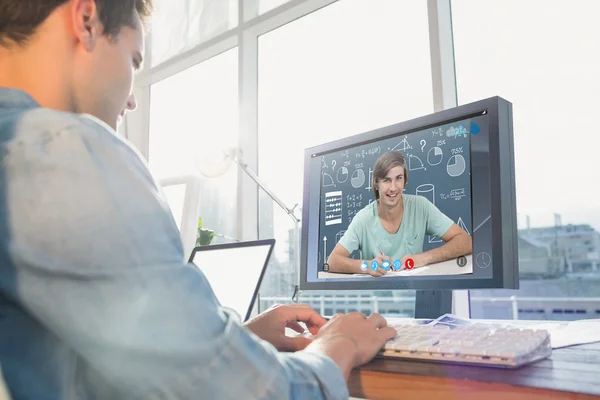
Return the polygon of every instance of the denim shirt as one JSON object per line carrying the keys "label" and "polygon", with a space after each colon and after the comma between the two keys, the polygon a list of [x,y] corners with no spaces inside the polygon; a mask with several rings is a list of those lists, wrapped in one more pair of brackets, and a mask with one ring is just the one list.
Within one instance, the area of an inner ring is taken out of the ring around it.
{"label": "denim shirt", "polygon": [[59,112],[42,108],[25,92],[0,87],[0,364],[9,390],[15,400],[76,399],[334,399],[349,398],[346,383],[338,366],[328,357],[306,352],[281,353],[236,322],[218,303],[206,279],[199,269],[185,263],[179,233],[166,201],[139,154],[104,124],[92,117]]}

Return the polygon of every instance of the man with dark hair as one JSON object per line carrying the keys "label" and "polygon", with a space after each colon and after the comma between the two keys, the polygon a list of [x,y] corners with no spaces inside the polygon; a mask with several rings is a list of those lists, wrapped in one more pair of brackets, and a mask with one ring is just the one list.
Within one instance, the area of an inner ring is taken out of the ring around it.
{"label": "man with dark hair", "polygon": [[[408,171],[405,158],[399,151],[390,151],[381,155],[374,164],[371,185],[375,200],[357,213],[344,234],[328,258],[329,271],[340,273],[368,273],[374,276],[382,276],[390,269],[382,268],[384,260],[392,264],[397,258],[405,269],[408,258],[412,260],[411,268],[417,268],[469,254],[472,250],[472,241],[470,236],[426,198],[422,196],[404,194],[403,190],[408,181]],[[423,252],[423,242],[426,234],[439,237],[446,243],[440,247]],[[349,257],[354,250],[360,250],[363,260],[357,260]],[[376,259],[376,270],[370,267]],[[368,267],[364,269],[365,261]]]}
{"label": "man with dark hair", "polygon": [[[317,398],[348,398],[346,380],[352,368],[369,361],[395,332],[379,314],[337,315],[328,322],[306,305],[273,307],[242,326],[218,303],[204,275],[192,265],[186,265],[178,230],[165,200],[141,157],[114,132],[120,114],[134,106],[131,90],[134,71],[140,67],[144,50],[143,20],[150,15],[151,0],[0,0],[0,365],[7,385],[14,399],[68,399]],[[286,336],[285,327],[303,331],[298,322],[304,322],[314,337]]]}
{"label": "man with dark hair", "polygon": [[[124,109],[127,96],[131,91],[134,71],[141,67],[143,52],[143,34],[141,23],[150,16],[151,0],[99,0],[95,2],[77,2],[76,12],[90,19],[92,7],[94,11],[94,21],[81,20],[78,24],[72,23],[72,32],[53,28],[66,24],[71,16],[66,11],[71,8],[72,1],[66,0],[43,1],[39,0],[0,0],[0,44],[2,48],[2,75],[12,80],[12,87],[22,89],[40,105],[60,111],[91,114],[114,128],[116,124],[118,114]],[[69,41],[68,32],[78,39],[78,47]],[[71,57],[71,62],[64,62],[67,55]]]}

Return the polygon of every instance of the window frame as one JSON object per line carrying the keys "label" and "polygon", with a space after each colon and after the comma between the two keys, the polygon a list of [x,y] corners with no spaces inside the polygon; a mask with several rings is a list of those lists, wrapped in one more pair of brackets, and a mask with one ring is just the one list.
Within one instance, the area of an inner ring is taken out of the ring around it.
{"label": "window frame", "polygon": [[[124,122],[128,140],[134,144],[144,158],[148,160],[150,93],[151,85],[233,48],[238,47],[239,112],[239,147],[243,152],[245,161],[250,169],[256,171],[258,166],[258,38],[264,34],[341,0],[291,0],[263,14],[258,15],[258,1],[238,0],[238,21],[237,26],[155,66],[149,67],[152,32],[148,35],[146,47],[146,65],[136,78],[134,88],[139,109],[127,115]],[[451,0],[427,0],[434,112],[457,106],[457,92],[452,29]],[[241,240],[257,240],[259,230],[259,188],[242,170],[238,169],[237,213],[238,217],[237,237]],[[453,312],[467,318],[470,314],[469,291],[453,291]],[[182,222],[182,238],[185,243],[190,241],[190,224]],[[168,177],[172,182],[181,182],[191,178],[184,176]],[[183,217],[196,221],[190,210],[186,209]],[[198,192],[201,185],[198,180]]]}

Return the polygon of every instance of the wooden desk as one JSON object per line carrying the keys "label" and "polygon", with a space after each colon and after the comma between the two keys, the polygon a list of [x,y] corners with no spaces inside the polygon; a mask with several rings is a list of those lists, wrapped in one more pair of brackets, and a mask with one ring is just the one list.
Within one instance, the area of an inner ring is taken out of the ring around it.
{"label": "wooden desk", "polygon": [[554,349],[551,358],[547,359],[513,370],[494,368],[465,366],[427,362],[387,359],[378,358],[360,368],[353,370],[349,380],[350,396],[367,399],[417,399],[421,400],[480,399],[486,400],[549,399],[600,399],[600,343]]}

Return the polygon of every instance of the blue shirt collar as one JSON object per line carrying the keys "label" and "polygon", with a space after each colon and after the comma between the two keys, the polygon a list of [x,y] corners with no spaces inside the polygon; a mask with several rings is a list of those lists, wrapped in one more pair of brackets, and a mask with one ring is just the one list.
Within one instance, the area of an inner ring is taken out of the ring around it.
{"label": "blue shirt collar", "polygon": [[24,109],[33,108],[39,107],[39,104],[28,94],[24,90],[2,87],[0,85],[0,108]]}

